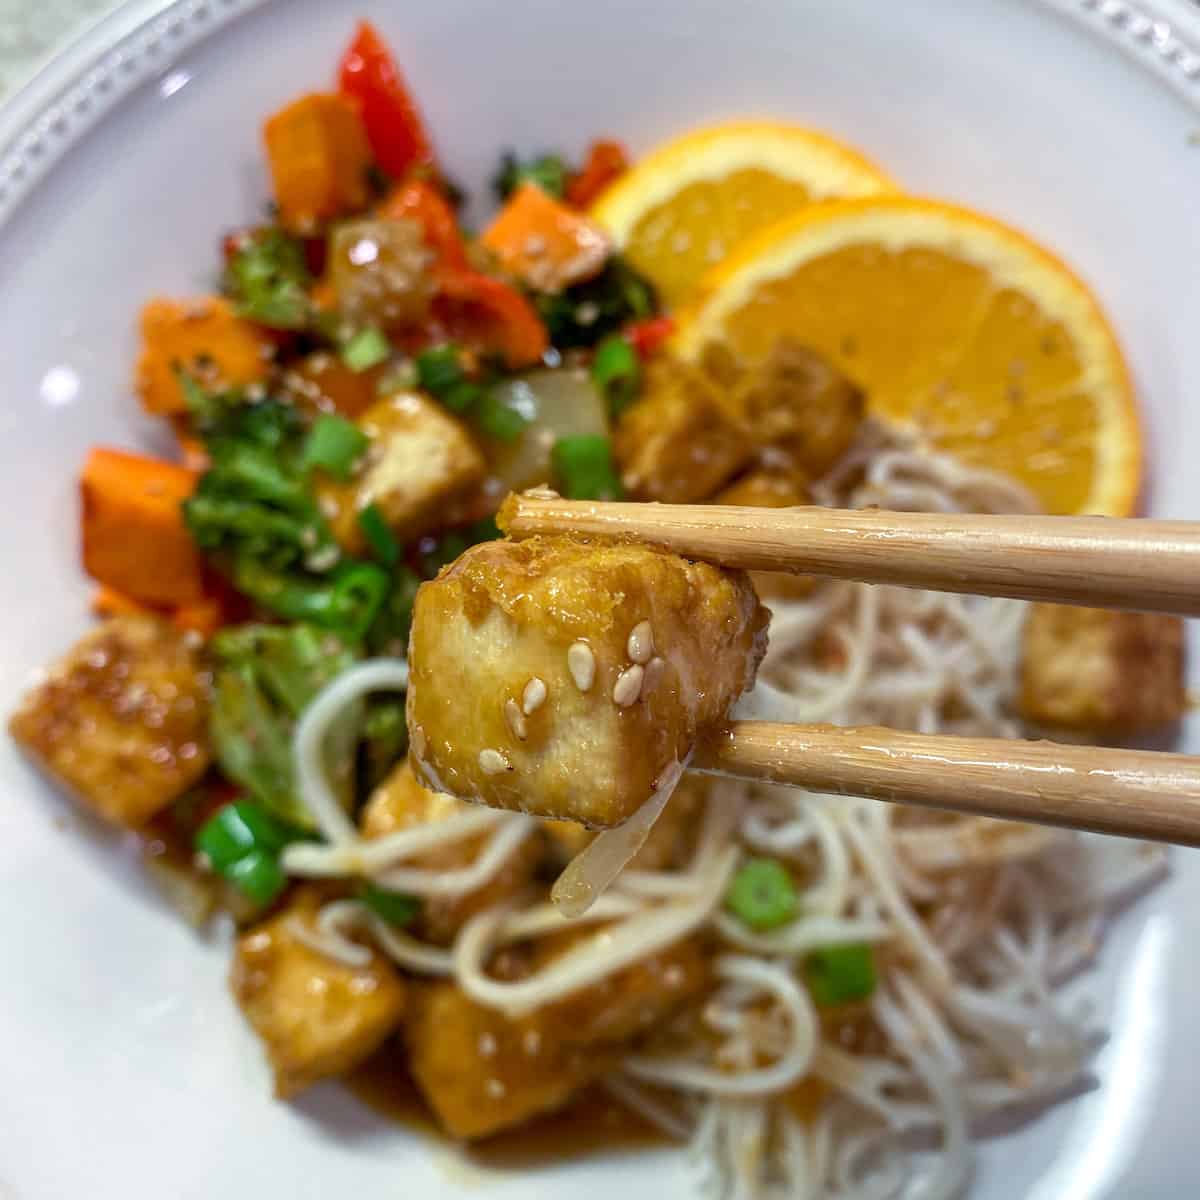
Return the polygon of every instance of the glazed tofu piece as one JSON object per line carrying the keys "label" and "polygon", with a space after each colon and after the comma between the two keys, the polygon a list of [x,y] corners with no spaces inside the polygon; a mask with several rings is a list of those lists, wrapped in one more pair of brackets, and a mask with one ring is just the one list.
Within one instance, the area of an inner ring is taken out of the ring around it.
{"label": "glazed tofu piece", "polygon": [[490,805],[602,828],[621,823],[649,799],[671,768],[687,759],[701,731],[723,719],[733,703],[752,683],[766,643],[766,615],[744,574],[685,560],[644,545],[595,541],[563,536],[480,543],[420,589],[416,597],[409,655],[408,725],[414,767],[436,789]]}
{"label": "glazed tofu piece", "polygon": [[[435,824],[471,809],[463,800],[429,790],[419,782],[408,759],[404,760],[372,794],[361,815],[361,829],[365,838],[375,838],[419,825]],[[489,883],[463,896],[424,898],[415,931],[426,940],[448,946],[468,918],[511,897],[529,883],[537,864],[538,846],[532,837],[519,847]],[[454,870],[467,867],[476,859],[486,838],[466,839],[411,860],[411,866],[433,870]]]}
{"label": "glazed tofu piece", "polygon": [[1180,618],[1167,615],[1130,613],[1037,603],[1030,608],[1022,639],[1020,711],[1023,718],[1034,724],[1112,736],[1142,733],[1170,726],[1181,718],[1186,706],[1184,625]]}
{"label": "glazed tofu piece", "polygon": [[273,344],[261,329],[237,316],[230,302],[218,297],[204,297],[192,300],[153,299],[143,307],[140,320],[141,350],[137,365],[135,385],[145,410],[154,414],[186,414],[189,408],[177,374],[184,369],[209,391],[221,391],[262,382],[268,374],[274,354]]}
{"label": "glazed tofu piece", "polygon": [[365,207],[369,199],[367,172],[371,162],[371,153],[358,109],[352,99],[333,93],[310,93],[285,106],[266,121],[263,132],[281,223],[288,229],[303,234],[315,233],[321,222]]}
{"label": "glazed tofu piece", "polygon": [[152,616],[117,616],[90,631],[68,654],[48,669],[45,680],[28,694],[9,723],[12,737],[46,773],[96,815],[116,826],[138,829],[201,778],[209,764],[208,713],[211,676],[197,639]]}
{"label": "glazed tofu piece", "polygon": [[738,419],[757,448],[769,447],[789,457],[797,469],[816,479],[824,474],[846,453],[856,436],[865,414],[865,399],[862,392],[823,357],[797,343],[786,339],[779,341],[764,360],[745,369],[730,389],[729,401]]}
{"label": "glazed tofu piece", "polygon": [[[621,971],[595,985],[543,1007],[522,1018],[511,1018],[473,1001],[453,982],[428,983],[416,989],[404,1029],[412,1075],[447,1133],[456,1138],[475,1140],[561,1106],[582,1086],[611,1070],[631,1041],[647,1033],[705,991],[709,984],[708,959],[698,939],[689,939]],[[562,939],[549,949],[551,955],[563,952],[573,939]],[[535,954],[529,966],[544,965],[549,956]]]}
{"label": "glazed tofu piece", "polygon": [[288,1099],[317,1080],[349,1072],[371,1054],[399,1025],[405,1008],[405,986],[393,967],[377,953],[366,966],[353,967],[334,960],[305,944],[294,932],[296,926],[312,927],[319,905],[317,895],[306,891],[278,915],[243,934],[237,942],[231,976],[231,990],[248,1021],[263,1042],[274,1073],[276,1095]]}
{"label": "glazed tofu piece", "polygon": [[335,538],[350,553],[363,554],[366,547],[358,516],[370,504],[376,504],[397,538],[403,543],[445,524],[447,506],[470,490],[484,475],[487,462],[464,425],[437,403],[417,392],[400,392],[370,406],[357,423],[371,441],[364,464],[356,478],[346,485],[327,479],[320,487],[321,504],[330,511]]}
{"label": "glazed tofu piece", "polygon": [[[651,828],[644,844],[627,865],[626,870],[660,871],[677,869],[683,866],[690,857],[695,844],[707,794],[707,781],[699,775],[688,773],[683,776],[660,816]],[[590,830],[575,822],[564,820],[543,820],[542,825],[543,833],[555,863],[562,866],[586,847],[595,835]]]}
{"label": "glazed tofu piece", "polygon": [[722,395],[701,371],[661,355],[649,364],[642,396],[621,415],[613,434],[613,447],[627,494],[635,500],[686,503],[704,501],[750,461],[754,447],[745,427],[722,401]]}

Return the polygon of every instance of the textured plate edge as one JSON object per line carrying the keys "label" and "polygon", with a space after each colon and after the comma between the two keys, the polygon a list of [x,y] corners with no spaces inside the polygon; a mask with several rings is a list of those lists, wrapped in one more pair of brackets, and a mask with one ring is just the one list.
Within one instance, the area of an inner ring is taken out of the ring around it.
{"label": "textured plate edge", "polygon": [[[129,0],[55,56],[0,108],[0,231],[56,163],[124,98],[169,67],[188,49],[270,0]],[[1050,9],[1092,32],[1144,66],[1200,112],[1200,6],[1189,0],[1031,0],[1036,6]]]}
{"label": "textured plate edge", "polygon": [[89,28],[46,63],[0,107],[0,231],[51,169],[126,97],[173,65],[184,52],[270,0],[130,0]]}

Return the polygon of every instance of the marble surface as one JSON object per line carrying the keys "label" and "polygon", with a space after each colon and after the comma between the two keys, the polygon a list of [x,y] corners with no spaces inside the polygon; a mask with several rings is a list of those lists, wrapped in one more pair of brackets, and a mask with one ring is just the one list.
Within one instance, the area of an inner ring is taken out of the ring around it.
{"label": "marble surface", "polygon": [[0,102],[18,87],[46,58],[90,24],[119,6],[121,0],[0,0]]}

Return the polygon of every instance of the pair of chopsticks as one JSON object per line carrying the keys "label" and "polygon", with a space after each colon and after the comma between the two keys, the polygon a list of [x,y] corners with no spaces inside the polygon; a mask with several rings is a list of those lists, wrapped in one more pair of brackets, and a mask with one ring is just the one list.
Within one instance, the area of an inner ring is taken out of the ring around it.
{"label": "pair of chopsticks", "polygon": [[[733,568],[792,572],[961,593],[1200,617],[1200,523],[1102,518],[924,514],[810,507],[787,509],[571,501],[527,496],[511,497],[501,515],[505,531],[515,539],[560,532],[642,540],[681,555]],[[1050,742],[914,734],[883,728],[846,728],[735,721],[700,748],[691,764],[702,771],[951,811],[1200,847],[1200,757],[1170,753],[1063,745]]]}

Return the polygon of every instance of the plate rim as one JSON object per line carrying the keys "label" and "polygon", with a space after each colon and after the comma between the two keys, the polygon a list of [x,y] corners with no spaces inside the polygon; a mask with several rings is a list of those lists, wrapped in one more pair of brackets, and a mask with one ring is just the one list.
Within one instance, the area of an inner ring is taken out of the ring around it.
{"label": "plate rim", "polygon": [[[86,29],[50,58],[0,106],[0,232],[56,164],[128,95],[174,65],[185,52],[242,17],[276,0],[129,0]],[[1079,26],[1142,66],[1200,113],[1200,0],[1025,0]]]}

